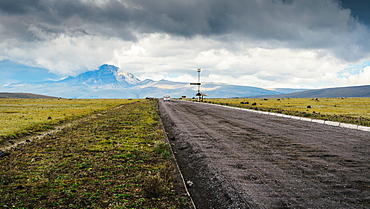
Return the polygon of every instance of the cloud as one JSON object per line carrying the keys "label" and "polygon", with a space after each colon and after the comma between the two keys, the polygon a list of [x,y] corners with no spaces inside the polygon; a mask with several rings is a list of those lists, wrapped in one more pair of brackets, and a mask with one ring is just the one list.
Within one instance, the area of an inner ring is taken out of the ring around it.
{"label": "cloud", "polygon": [[135,33],[162,33],[187,37],[192,37],[198,35],[210,36],[224,34],[230,34],[249,37],[255,40],[273,40],[292,45],[318,47],[337,43],[332,39],[355,31],[359,25],[350,14],[350,10],[341,8],[337,1],[323,0],[305,1],[301,0],[289,1],[270,0],[260,1],[254,0],[250,1],[238,0],[233,1],[215,0],[211,1],[203,0],[176,1],[170,0],[155,1],[151,0],[91,1],[66,0],[62,1],[53,0],[47,1],[38,0],[26,1],[18,1],[4,0],[0,5],[0,9],[10,16],[21,19],[25,27],[37,23],[49,33],[67,33],[71,35],[75,33],[85,33],[93,35],[99,35],[122,38],[126,40],[135,40]]}
{"label": "cloud", "polygon": [[[335,75],[338,69],[342,69],[347,67],[346,63],[334,56],[326,50],[316,50],[294,49],[283,48],[271,49],[257,47],[239,46],[247,50],[239,51],[234,51],[227,46],[223,47],[224,42],[198,36],[192,39],[182,38],[174,38],[168,35],[152,34],[145,37],[140,37],[138,42],[136,42],[129,47],[123,47],[122,49],[115,51],[115,58],[108,63],[128,68],[141,79],[165,79],[175,81],[192,82],[196,81],[197,77],[196,68],[202,68],[202,81],[211,82],[224,82],[232,84],[245,85],[251,85],[263,87],[270,86],[276,87],[301,86],[311,86],[318,82],[323,82],[328,73]],[[173,74],[179,75],[174,78]]]}
{"label": "cloud", "polygon": [[363,67],[359,69],[352,69],[352,72],[347,72],[342,74],[338,79],[340,80],[340,84],[344,86],[349,85],[369,85],[370,81],[370,63],[368,63],[368,65]]}
{"label": "cloud", "polygon": [[11,57],[12,59],[31,66],[41,66],[48,69],[52,72],[63,76],[74,75],[89,70],[97,69],[102,64],[108,61],[113,55],[112,49],[118,46],[126,45],[131,42],[126,42],[119,39],[106,39],[101,37],[87,36],[70,37],[63,34],[61,34],[54,39],[46,41],[28,42],[20,42],[16,40],[0,43],[4,57]]}
{"label": "cloud", "polygon": [[[66,0],[62,1],[52,0],[1,0],[0,5],[0,39],[0,59],[8,59],[39,67],[43,67],[61,75],[72,75],[96,68],[103,63],[115,64],[133,73],[141,78],[166,78],[177,81],[183,79],[188,81],[194,77],[194,70],[200,67],[204,69],[202,73],[206,81],[224,81],[230,83],[263,86],[269,85],[312,86],[335,84],[343,81],[337,74],[351,63],[360,63],[370,59],[369,25],[357,18],[367,15],[354,16],[354,11],[344,5],[348,1],[326,0],[253,0],[249,1],[241,0],[226,1],[222,0],[189,0],[185,1],[163,0]],[[172,73],[178,77],[169,76]]]}

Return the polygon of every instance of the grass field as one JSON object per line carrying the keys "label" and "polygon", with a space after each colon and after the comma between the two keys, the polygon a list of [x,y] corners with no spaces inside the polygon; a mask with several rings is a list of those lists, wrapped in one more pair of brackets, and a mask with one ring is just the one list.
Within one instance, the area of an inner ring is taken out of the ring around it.
{"label": "grass field", "polygon": [[107,100],[99,99],[72,99],[74,100],[65,99],[0,99],[0,145],[1,143],[1,139],[8,138],[16,138],[37,131],[44,130],[62,122],[81,117],[125,103],[130,103],[137,100],[119,100],[111,99]]}
{"label": "grass field", "polygon": [[264,111],[274,112],[305,117],[320,119],[325,119],[339,122],[356,124],[366,126],[370,126],[370,98],[319,98],[315,99],[309,98],[292,98],[270,99],[236,98],[238,99],[206,99],[205,102],[239,107]]}
{"label": "grass field", "polygon": [[[4,140],[8,137],[18,137],[51,127],[78,118],[82,121],[77,124],[66,128],[55,134],[24,144],[7,152],[7,156],[0,158],[0,207],[9,208],[185,208],[189,202],[186,196],[175,190],[174,170],[170,161],[171,154],[168,145],[164,141],[163,132],[160,126],[159,114],[156,105],[156,101],[136,100],[97,100],[17,99],[0,99],[0,135]],[[306,99],[207,99],[206,102],[274,112],[355,123],[370,126],[370,98],[321,98],[317,100]],[[97,113],[95,117],[82,117]]]}
{"label": "grass field", "polygon": [[[73,107],[90,108],[94,109],[77,115],[87,114],[98,109],[107,109],[107,106],[115,106],[119,103],[127,103],[122,106],[99,112],[95,117],[88,117],[80,119],[78,124],[66,128],[55,134],[21,145],[7,152],[9,155],[0,158],[0,207],[9,208],[184,208],[188,201],[183,195],[183,191],[179,192],[174,189],[174,168],[171,163],[171,154],[167,143],[165,143],[156,101],[150,101],[142,100],[138,102],[128,101],[92,101],[86,100]],[[44,101],[46,105],[40,101],[27,101],[26,104],[37,104],[50,107],[56,105],[55,101]],[[53,114],[56,110],[52,108],[43,115],[59,118]],[[72,103],[68,103],[64,106],[73,105]],[[95,105],[86,105],[91,102]],[[21,106],[20,101],[15,102]]]}

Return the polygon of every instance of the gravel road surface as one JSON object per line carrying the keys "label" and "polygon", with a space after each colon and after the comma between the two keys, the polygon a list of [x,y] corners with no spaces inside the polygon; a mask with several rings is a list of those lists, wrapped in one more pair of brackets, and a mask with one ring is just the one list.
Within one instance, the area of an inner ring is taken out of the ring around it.
{"label": "gravel road surface", "polygon": [[370,133],[366,132],[291,119],[260,114],[205,104],[182,101],[174,101],[166,102],[160,100],[159,105],[163,122],[178,163],[188,184],[190,194],[198,208],[350,208],[370,208]]}

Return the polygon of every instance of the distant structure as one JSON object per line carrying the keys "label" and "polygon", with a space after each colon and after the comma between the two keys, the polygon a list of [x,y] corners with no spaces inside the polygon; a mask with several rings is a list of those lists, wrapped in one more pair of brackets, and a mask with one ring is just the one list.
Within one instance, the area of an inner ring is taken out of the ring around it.
{"label": "distant structure", "polygon": [[203,101],[203,97],[206,96],[205,94],[201,93],[200,88],[201,84],[200,79],[200,75],[201,69],[199,68],[197,69],[198,75],[198,82],[196,83],[190,83],[190,85],[196,85],[198,86],[196,96],[198,96],[198,101],[200,101],[198,102]]}
{"label": "distant structure", "polygon": [[201,92],[197,94],[200,98],[198,98],[199,101],[203,101],[203,99],[206,95],[207,97],[207,95]]}

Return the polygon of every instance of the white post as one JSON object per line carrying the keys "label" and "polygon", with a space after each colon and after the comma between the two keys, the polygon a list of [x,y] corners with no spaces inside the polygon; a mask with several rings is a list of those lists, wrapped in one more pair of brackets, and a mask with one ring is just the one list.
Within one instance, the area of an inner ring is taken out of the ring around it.
{"label": "white post", "polygon": [[198,102],[202,101],[201,100],[200,89],[200,75],[201,69],[199,68],[197,69],[198,75],[198,88],[197,92],[199,96],[198,97]]}

